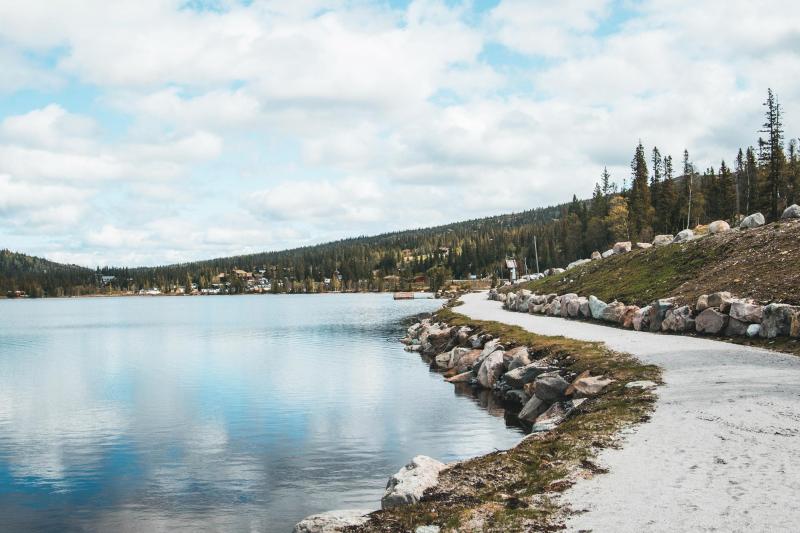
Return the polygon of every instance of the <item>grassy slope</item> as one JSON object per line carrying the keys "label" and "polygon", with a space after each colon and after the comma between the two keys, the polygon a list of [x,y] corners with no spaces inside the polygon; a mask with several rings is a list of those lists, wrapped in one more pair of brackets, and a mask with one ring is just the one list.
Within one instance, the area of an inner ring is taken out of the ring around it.
{"label": "grassy slope", "polygon": [[617,379],[601,395],[583,404],[578,413],[551,432],[528,438],[512,450],[496,452],[459,463],[441,473],[438,486],[427,493],[424,501],[418,504],[375,513],[367,525],[348,531],[412,531],[418,525],[438,524],[446,531],[488,531],[503,532],[559,529],[564,515],[554,496],[569,487],[575,474],[590,475],[602,472],[592,461],[598,449],[615,445],[615,435],[621,428],[647,420],[654,403],[654,396],[646,391],[625,389],[624,383],[636,380],[660,380],[660,371],[656,366],[642,364],[630,356],[610,351],[603,344],[537,335],[518,327],[494,322],[475,321],[446,309],[439,313],[439,319],[455,326],[468,325],[501,338],[506,345],[528,345],[536,358],[549,358],[577,373],[587,370]]}
{"label": "grassy slope", "polygon": [[558,276],[551,276],[528,284],[527,288],[539,293],[576,293],[587,296],[592,294],[605,301],[619,300],[628,304],[645,305],[655,299],[673,296],[686,303],[695,301],[699,295],[726,290],[739,297],[749,297],[761,302],[781,302],[800,304],[800,220],[772,224],[759,228],[741,232],[735,231],[713,236],[705,236],[688,243],[634,251],[583,265]]}

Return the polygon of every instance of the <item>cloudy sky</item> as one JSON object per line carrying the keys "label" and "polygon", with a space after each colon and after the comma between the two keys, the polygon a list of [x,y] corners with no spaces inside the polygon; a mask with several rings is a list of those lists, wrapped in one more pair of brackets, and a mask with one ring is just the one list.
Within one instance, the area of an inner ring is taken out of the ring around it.
{"label": "cloudy sky", "polygon": [[767,87],[773,87],[784,107],[787,136],[800,136],[800,9],[792,1],[710,0],[653,0],[616,2],[601,0],[478,0],[461,2],[440,0],[252,0],[31,0],[0,3],[0,246],[83,265],[149,265],[303,245],[358,234],[371,234],[532,208],[568,200],[573,193],[587,197],[605,164],[621,183],[638,140],[679,157],[685,146],[700,167],[733,159],[738,147],[756,142]]}

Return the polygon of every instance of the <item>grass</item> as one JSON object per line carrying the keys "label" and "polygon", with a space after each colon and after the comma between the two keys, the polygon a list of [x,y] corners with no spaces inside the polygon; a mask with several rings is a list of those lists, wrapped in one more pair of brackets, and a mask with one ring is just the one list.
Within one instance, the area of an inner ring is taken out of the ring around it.
{"label": "grass", "polygon": [[557,494],[570,486],[575,475],[580,471],[587,475],[602,472],[594,463],[597,450],[617,445],[616,434],[621,428],[646,421],[654,406],[655,396],[648,392],[624,387],[625,383],[636,380],[661,381],[659,367],[642,364],[631,356],[609,350],[603,344],[534,334],[519,327],[500,323],[471,320],[448,307],[437,312],[437,319],[454,326],[466,325],[500,338],[506,346],[527,345],[535,358],[545,358],[575,374],[589,370],[595,375],[603,374],[616,380],[598,396],[582,404],[571,417],[551,432],[532,435],[510,450],[498,451],[458,463],[440,474],[438,486],[426,493],[424,500],[417,504],[374,513],[368,524],[347,531],[411,531],[419,525],[437,524],[445,531],[489,531],[504,532],[560,529],[566,511],[558,504]]}

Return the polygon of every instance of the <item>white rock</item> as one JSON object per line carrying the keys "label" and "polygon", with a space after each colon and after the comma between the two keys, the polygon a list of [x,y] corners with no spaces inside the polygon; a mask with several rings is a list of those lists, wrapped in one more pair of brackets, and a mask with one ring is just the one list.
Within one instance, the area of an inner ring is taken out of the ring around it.
{"label": "white rock", "polygon": [[785,209],[780,219],[800,218],[800,205],[794,204]]}
{"label": "white rock", "polygon": [[626,388],[636,388],[640,389],[647,390],[653,389],[657,387],[657,383],[647,380],[638,381],[630,382],[625,385]]}
{"label": "white rock", "polygon": [[708,229],[710,234],[715,234],[729,231],[731,229],[729,224],[725,221],[721,220],[717,220],[712,222],[708,225]]}
{"label": "white rock", "polygon": [[612,248],[614,254],[622,254],[631,251],[632,245],[631,241],[621,241],[623,242],[618,242],[614,244],[613,249]]}
{"label": "white rock", "polygon": [[607,258],[615,254],[613,248],[602,253],[601,256],[603,258]]}
{"label": "white rock", "polygon": [[591,259],[579,259],[568,264],[565,270],[569,270],[575,267],[591,262]]}
{"label": "white rock", "polygon": [[293,529],[293,533],[338,533],[344,528],[350,526],[357,526],[365,524],[370,518],[366,515],[373,511],[367,510],[335,510],[309,516],[296,524]]}
{"label": "white rock", "polygon": [[748,229],[757,227],[761,226],[765,224],[765,219],[762,213],[758,212],[745,217],[741,222],[739,227],[743,229]]}
{"label": "white rock", "polygon": [[746,334],[747,336],[751,338],[759,336],[761,331],[761,327],[760,324],[753,323],[755,324],[751,324],[747,327]]}
{"label": "white rock", "polygon": [[439,474],[447,465],[427,456],[418,455],[389,479],[386,489],[381,501],[382,509],[387,509],[399,506],[417,503],[422,498],[424,491],[437,484]]}
{"label": "white rock", "polygon": [[493,352],[484,359],[478,371],[477,379],[481,386],[488,389],[492,388],[497,380],[504,372],[504,353],[501,349]]}
{"label": "white rock", "polygon": [[656,247],[667,245],[672,243],[674,239],[674,235],[668,235],[656,235],[652,243]]}
{"label": "white rock", "polygon": [[686,229],[681,231],[674,237],[673,242],[678,243],[686,242],[694,238],[694,232],[690,229]]}

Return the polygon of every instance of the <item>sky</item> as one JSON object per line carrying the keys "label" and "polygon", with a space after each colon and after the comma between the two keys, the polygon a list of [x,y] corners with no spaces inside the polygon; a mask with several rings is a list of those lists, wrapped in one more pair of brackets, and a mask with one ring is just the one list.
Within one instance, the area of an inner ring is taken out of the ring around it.
{"label": "sky", "polygon": [[787,138],[800,136],[800,8],[792,1],[692,0],[464,0],[251,0],[32,0],[0,3],[0,247],[87,266],[161,264],[308,245],[349,236],[374,234],[524,210],[589,196],[605,165],[619,184],[630,176],[629,164],[638,140],[679,160],[685,147],[699,169],[733,159],[739,147],[756,143],[768,86],[774,89],[783,108]]}

